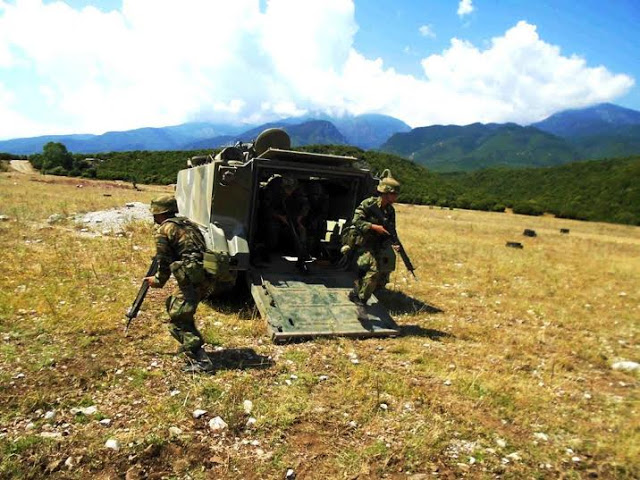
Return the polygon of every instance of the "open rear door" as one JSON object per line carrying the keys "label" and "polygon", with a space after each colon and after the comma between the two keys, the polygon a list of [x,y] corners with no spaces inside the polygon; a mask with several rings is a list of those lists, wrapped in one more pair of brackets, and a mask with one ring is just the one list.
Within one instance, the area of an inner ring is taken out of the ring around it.
{"label": "open rear door", "polygon": [[253,268],[250,273],[251,281],[251,292],[260,313],[266,321],[274,342],[282,342],[291,340],[327,336],[371,337],[376,336],[399,336],[399,328],[384,308],[373,295],[366,306],[367,318],[359,319],[356,305],[348,299],[348,294],[354,285],[355,273],[330,266],[310,265],[310,273],[302,274],[295,269],[294,262],[282,258],[260,268]]}

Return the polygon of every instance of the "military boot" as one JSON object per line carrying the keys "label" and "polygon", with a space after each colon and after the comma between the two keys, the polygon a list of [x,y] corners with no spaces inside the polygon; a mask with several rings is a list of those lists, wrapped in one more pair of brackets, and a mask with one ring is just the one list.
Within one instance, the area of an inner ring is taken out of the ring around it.
{"label": "military boot", "polygon": [[210,373],[216,370],[208,355],[204,349],[200,347],[200,349],[194,352],[185,352],[188,359],[188,363],[183,369],[183,371],[193,373]]}
{"label": "military boot", "polygon": [[368,314],[366,310],[366,303],[361,299],[356,291],[350,291],[348,296],[349,300],[355,304],[357,308],[357,316],[359,321],[364,321],[368,320]]}

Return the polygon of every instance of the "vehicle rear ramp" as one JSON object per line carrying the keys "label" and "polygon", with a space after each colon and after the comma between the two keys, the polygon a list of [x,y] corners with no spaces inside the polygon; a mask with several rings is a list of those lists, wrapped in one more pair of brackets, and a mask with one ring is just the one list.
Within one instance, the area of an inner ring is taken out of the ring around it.
{"label": "vehicle rear ramp", "polygon": [[275,257],[267,264],[258,268],[253,268],[250,273],[251,293],[261,315],[266,321],[273,341],[278,343],[300,339],[341,336],[352,337],[362,337],[399,336],[399,328],[384,307],[373,295],[365,308],[367,317],[359,318],[357,306],[347,298],[353,287],[356,273],[335,266],[309,263],[309,273],[300,273],[295,266],[295,258]]}

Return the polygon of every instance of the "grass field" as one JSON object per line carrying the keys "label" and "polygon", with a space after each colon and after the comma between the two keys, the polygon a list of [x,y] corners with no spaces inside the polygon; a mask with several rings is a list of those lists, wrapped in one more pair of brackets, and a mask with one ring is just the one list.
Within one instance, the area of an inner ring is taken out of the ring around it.
{"label": "grass field", "polygon": [[[272,344],[249,299],[236,296],[213,308],[202,305],[197,319],[220,369],[213,376],[187,375],[165,326],[164,299],[169,289],[152,291],[128,338],[123,337],[124,313],[133,299],[153,252],[150,223],[129,224],[123,236],[86,237],[70,220],[48,224],[50,215],[102,210],[134,201],[146,202],[169,187],[146,187],[138,192],[126,184],[0,172],[0,226],[3,249],[0,304],[0,478],[209,478],[282,479],[291,468],[299,479],[544,478],[639,478],[640,470],[639,374],[611,368],[619,360],[640,361],[640,228],[498,213],[476,212],[398,205],[398,230],[420,278],[413,281],[399,261],[386,302],[404,335],[393,339],[330,339],[283,345]],[[212,432],[208,422],[218,415],[229,425],[224,431]],[[524,249],[505,248],[506,241],[522,242]],[[524,228],[535,229],[537,238],[522,236]],[[109,439],[118,441],[118,450],[104,446]],[[208,412],[196,420],[192,414],[197,408]]]}

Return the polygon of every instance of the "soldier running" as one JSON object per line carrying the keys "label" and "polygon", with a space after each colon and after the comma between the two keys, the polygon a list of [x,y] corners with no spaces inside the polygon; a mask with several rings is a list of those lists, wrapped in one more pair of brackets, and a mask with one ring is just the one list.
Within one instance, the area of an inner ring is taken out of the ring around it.
{"label": "soldier running", "polygon": [[[389,170],[385,170],[377,187],[378,195],[367,198],[356,208],[352,222],[359,238],[357,242],[358,247],[357,256],[358,276],[354,289],[349,295],[349,299],[359,306],[364,307],[374,291],[385,287],[389,280],[390,273],[395,270],[395,251],[399,246],[392,244],[390,233],[380,222],[370,209],[375,206],[384,214],[384,223],[391,229],[395,230],[395,210],[393,205],[397,200],[400,187],[399,182],[392,177]],[[360,307],[359,315],[364,313]]]}
{"label": "soldier running", "polygon": [[207,249],[203,235],[195,224],[185,218],[175,217],[178,210],[175,196],[161,196],[151,202],[150,210],[157,226],[155,237],[158,265],[156,276],[144,277],[151,288],[162,288],[173,274],[179,286],[166,300],[166,308],[170,319],[169,328],[170,333],[181,345],[180,350],[189,358],[189,363],[183,370],[193,372],[209,372],[215,369],[203,347],[204,341],[195,324],[194,316],[199,303],[215,286],[215,278],[205,271],[203,265],[203,252]]}

